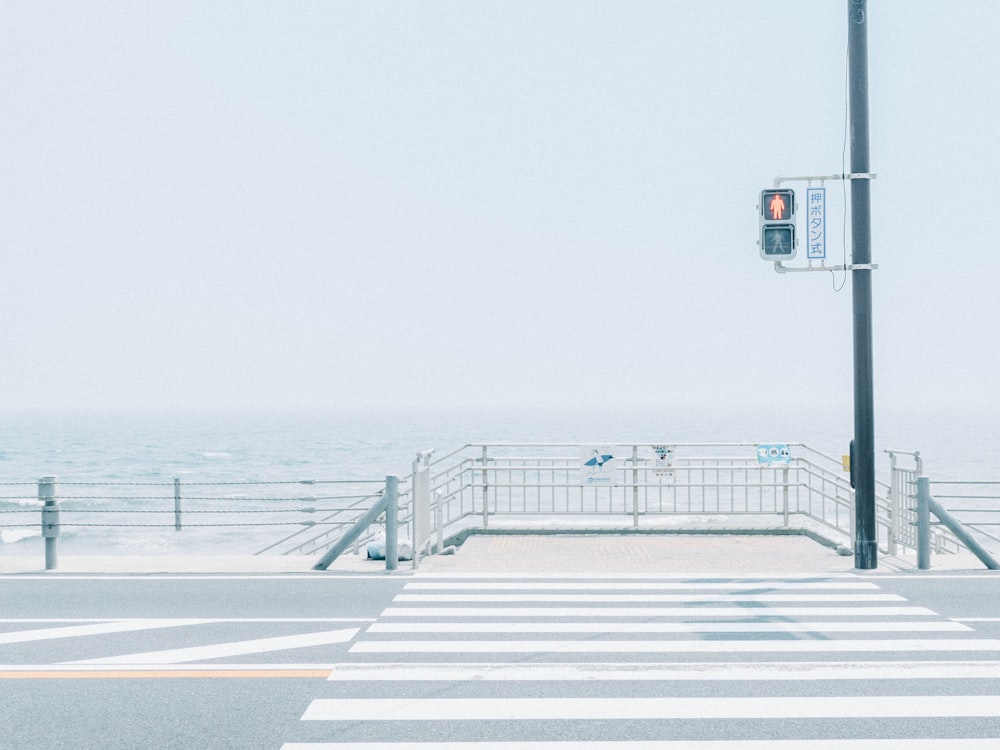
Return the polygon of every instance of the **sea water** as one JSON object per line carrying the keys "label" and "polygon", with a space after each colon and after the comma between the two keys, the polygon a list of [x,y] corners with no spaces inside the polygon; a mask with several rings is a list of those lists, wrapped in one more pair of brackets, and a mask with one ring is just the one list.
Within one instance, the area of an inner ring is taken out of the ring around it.
{"label": "sea water", "polygon": [[[150,489],[129,502],[134,510],[156,506],[158,515],[112,526],[66,527],[60,541],[84,552],[127,553],[156,552],[255,552],[289,533],[289,528],[256,523],[254,514],[274,504],[246,493],[238,483],[290,483],[277,494],[317,492],[302,481],[358,481],[351,491],[370,491],[389,474],[408,476],[416,453],[434,448],[440,454],[472,442],[642,444],[709,442],[800,442],[835,458],[848,452],[853,417],[849,409],[799,409],[760,404],[743,408],[603,408],[596,404],[564,409],[542,408],[352,410],[278,413],[233,412],[9,414],[0,418],[0,554],[39,554],[40,532],[36,482],[43,477],[56,476],[61,495],[87,496],[86,486],[105,484],[100,492],[113,495],[118,482],[133,496],[137,486]],[[905,411],[885,414],[876,422],[877,478],[888,482],[888,457],[884,450],[920,451],[926,473],[934,479],[1000,481],[1000,442],[994,417],[986,409],[974,413]],[[177,532],[163,512],[172,507],[173,480],[189,486],[201,483],[234,483],[221,491],[244,511],[242,527],[199,528],[189,515],[184,530]],[[66,507],[97,509],[114,501],[105,497],[60,502]]]}

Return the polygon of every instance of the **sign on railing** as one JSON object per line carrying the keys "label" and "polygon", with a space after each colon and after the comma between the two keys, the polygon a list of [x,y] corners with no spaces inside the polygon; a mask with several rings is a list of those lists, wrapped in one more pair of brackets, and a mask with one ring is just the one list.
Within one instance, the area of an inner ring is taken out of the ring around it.
{"label": "sign on railing", "polygon": [[586,445],[581,447],[581,460],[580,483],[585,486],[619,486],[618,475],[619,462],[616,457],[617,449],[606,445],[598,446]]}

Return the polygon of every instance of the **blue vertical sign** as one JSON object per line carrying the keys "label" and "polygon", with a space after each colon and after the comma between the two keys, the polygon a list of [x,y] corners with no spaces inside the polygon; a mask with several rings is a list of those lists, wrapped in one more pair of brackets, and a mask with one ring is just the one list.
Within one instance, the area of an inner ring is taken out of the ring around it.
{"label": "blue vertical sign", "polygon": [[825,187],[815,188],[807,188],[806,205],[807,249],[807,259],[825,259],[826,255],[825,207]]}

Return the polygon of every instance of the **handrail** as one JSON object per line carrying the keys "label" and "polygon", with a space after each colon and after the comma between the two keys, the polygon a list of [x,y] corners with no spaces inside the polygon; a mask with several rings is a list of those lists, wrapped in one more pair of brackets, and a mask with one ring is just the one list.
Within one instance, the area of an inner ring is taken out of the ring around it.
{"label": "handrail", "polygon": [[933,513],[989,570],[1000,570],[1000,565],[980,543],[945,509],[930,494],[930,480],[925,476],[921,476],[917,478],[918,496],[918,527],[921,535],[918,541],[918,568],[929,569],[929,524],[927,520],[928,512]]}
{"label": "handrail", "polygon": [[[755,448],[762,444],[754,441],[720,442],[659,442],[609,441],[618,457],[614,486],[588,486],[576,481],[582,443],[471,443],[425,460],[430,480],[430,507],[422,500],[414,505],[412,476],[404,475],[398,489],[400,522],[414,524],[417,515],[425,531],[429,511],[439,550],[444,539],[444,529],[464,528],[477,515],[486,527],[492,517],[537,514],[594,516],[600,514],[618,519],[630,518],[634,529],[656,516],[717,514],[777,518],[784,527],[794,515],[796,523],[819,524],[850,541],[853,535],[852,490],[838,460],[801,442],[786,442],[792,451],[791,462],[761,463]],[[296,529],[258,552],[279,551],[283,554],[323,554],[359,524],[379,498],[369,491],[374,480],[337,480],[341,487],[320,490],[326,497],[262,499],[295,500],[293,509],[286,503],[244,503],[234,496],[226,498],[227,510],[207,510],[210,492],[201,490],[191,495],[189,513],[213,512],[238,513],[237,507],[247,507],[246,512],[310,512],[314,520],[296,522]],[[88,513],[176,513],[180,530],[180,506],[171,511],[169,491],[160,498],[122,509],[103,503],[87,503]],[[87,500],[63,497],[64,525],[73,525]],[[880,534],[889,528],[887,504],[881,484],[877,486]],[[651,449],[661,444],[672,448],[672,462],[667,464]],[[373,525],[354,539],[355,553],[359,543],[378,530]],[[245,522],[220,524],[228,526],[245,525],[246,517],[230,515],[222,520]],[[301,507],[300,499],[321,507]],[[297,484],[321,484],[309,479]]]}

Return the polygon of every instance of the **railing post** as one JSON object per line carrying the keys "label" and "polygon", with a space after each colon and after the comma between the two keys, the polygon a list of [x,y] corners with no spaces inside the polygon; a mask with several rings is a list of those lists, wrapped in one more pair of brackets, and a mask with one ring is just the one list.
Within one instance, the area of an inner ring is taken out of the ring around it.
{"label": "railing post", "polygon": [[398,564],[398,477],[393,475],[387,475],[385,489],[386,503],[385,511],[386,527],[385,540],[386,544],[385,557],[387,571],[396,571]]}
{"label": "railing post", "polygon": [[444,547],[444,520],[443,493],[440,488],[435,491],[435,522],[437,533],[436,553],[440,554]]}
{"label": "railing post", "polygon": [[410,512],[409,529],[411,544],[411,569],[415,571],[419,568],[420,560],[420,553],[417,542],[418,534],[417,485],[418,463],[415,459],[411,465],[410,486]]}
{"label": "railing post", "polygon": [[413,520],[413,533],[412,540],[414,567],[418,567],[420,557],[426,554],[430,545],[432,533],[431,522],[431,476],[430,471],[432,450],[418,453],[413,463],[411,495],[411,513]]}
{"label": "railing post", "polygon": [[929,479],[925,476],[917,476],[917,553],[918,569],[925,570],[930,569],[930,502]]}
{"label": "railing post", "polygon": [[888,451],[890,458],[890,480],[889,503],[890,529],[887,552],[894,556],[897,552],[897,539],[906,539],[903,527],[905,515],[899,476],[897,469],[897,457],[894,451]]}
{"label": "railing post", "polygon": [[181,512],[181,487],[180,478],[174,478],[174,501],[175,523],[175,530],[179,531],[182,529]]}
{"label": "railing post", "polygon": [[632,447],[632,461],[633,469],[632,473],[633,495],[633,521],[635,530],[639,528],[639,501],[638,497],[639,493],[638,488],[638,446],[634,444]]}
{"label": "railing post", "polygon": [[856,526],[857,522],[856,509],[855,490],[851,489],[849,493],[849,503],[848,507],[849,517],[849,522],[850,544],[853,548],[857,539],[856,534]]}
{"label": "railing post", "polygon": [[785,528],[789,527],[790,522],[789,509],[789,466],[784,466],[782,471],[783,493],[783,523]]}
{"label": "railing post", "polygon": [[49,476],[38,480],[38,499],[43,502],[41,519],[42,535],[45,540],[45,570],[53,570],[57,568],[57,542],[60,532],[60,521],[58,503],[56,496],[56,477]]}
{"label": "railing post", "polygon": [[483,497],[483,527],[487,529],[489,516],[488,506],[489,486],[487,468],[487,446],[483,444],[482,453],[482,467]]}

